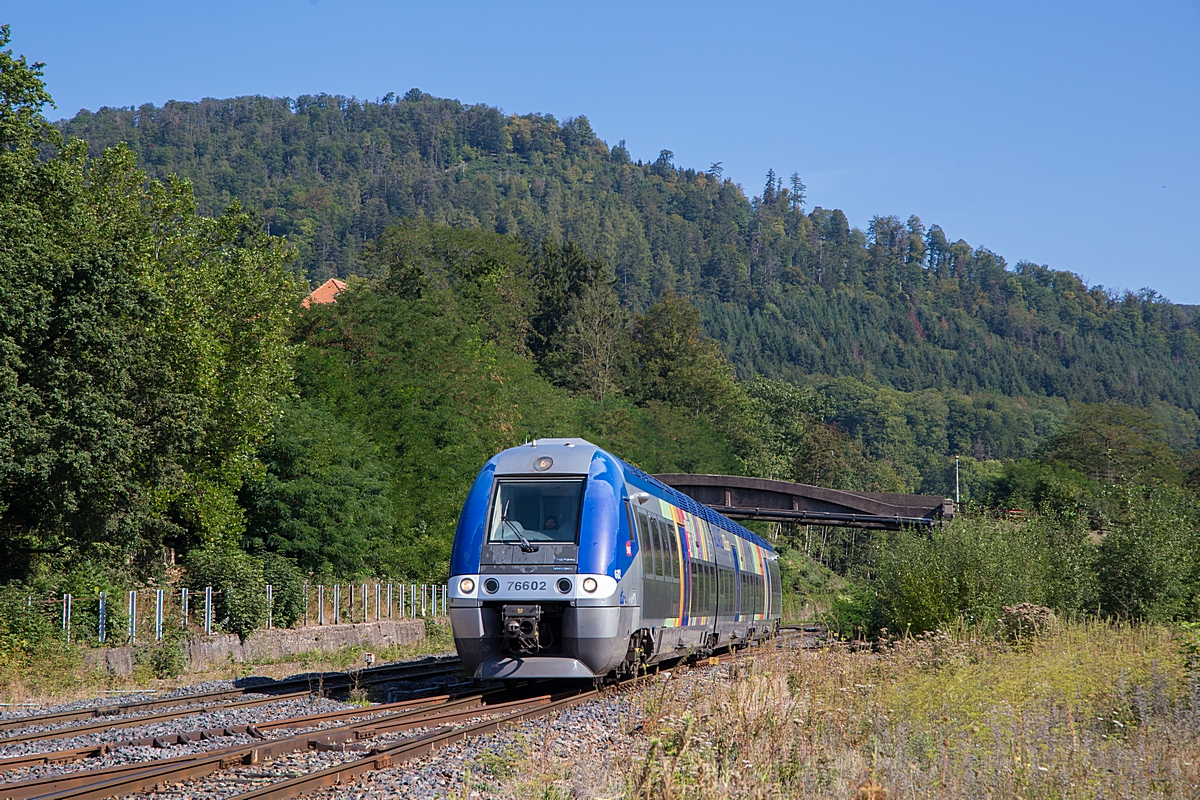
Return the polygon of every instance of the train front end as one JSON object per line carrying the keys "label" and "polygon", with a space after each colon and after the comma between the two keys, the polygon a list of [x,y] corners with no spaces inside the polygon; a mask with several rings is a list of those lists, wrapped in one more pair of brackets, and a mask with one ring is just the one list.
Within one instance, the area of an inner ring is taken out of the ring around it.
{"label": "train front end", "polygon": [[500,679],[557,677],[591,679],[618,669],[629,657],[628,642],[638,623],[637,609],[627,603],[624,582],[635,554],[624,509],[625,482],[619,460],[582,439],[545,439],[504,451],[486,464],[468,495],[457,528],[451,561],[450,616],[456,647],[465,667],[477,677]]}

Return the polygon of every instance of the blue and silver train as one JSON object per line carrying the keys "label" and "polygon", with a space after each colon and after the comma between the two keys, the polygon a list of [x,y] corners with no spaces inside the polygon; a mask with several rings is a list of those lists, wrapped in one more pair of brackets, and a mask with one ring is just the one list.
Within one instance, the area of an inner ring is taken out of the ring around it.
{"label": "blue and silver train", "polygon": [[467,496],[456,532],[450,571],[450,614],[456,646],[465,667],[481,678],[600,678],[633,674],[643,665],[740,646],[776,634],[782,605],[778,557],[768,541],[583,439],[543,439],[499,453],[485,465]]}

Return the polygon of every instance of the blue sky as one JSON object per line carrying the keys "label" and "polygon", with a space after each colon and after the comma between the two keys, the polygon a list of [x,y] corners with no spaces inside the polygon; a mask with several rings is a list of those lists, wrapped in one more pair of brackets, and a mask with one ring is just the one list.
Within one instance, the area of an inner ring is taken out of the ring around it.
{"label": "blue sky", "polygon": [[676,164],[706,168],[715,160],[751,194],[760,192],[767,169],[803,175],[812,204],[842,208],[861,227],[875,214],[917,215],[976,246],[987,246],[1013,263],[1024,259],[1079,273],[1088,281],[1119,289],[1151,286],[1176,302],[1200,303],[1200,114],[1200,0],[1138,3],[704,3],[416,3],[316,0],[85,2],[0,3],[0,22],[12,23],[14,50],[47,63],[46,78],[62,117],[84,108],[251,94],[288,96],[325,91],[373,99],[415,87],[433,94],[501,106],[507,112],[547,111],[561,118],[584,113],[609,144],[625,138],[634,158],[652,159],[664,148],[674,151]]}

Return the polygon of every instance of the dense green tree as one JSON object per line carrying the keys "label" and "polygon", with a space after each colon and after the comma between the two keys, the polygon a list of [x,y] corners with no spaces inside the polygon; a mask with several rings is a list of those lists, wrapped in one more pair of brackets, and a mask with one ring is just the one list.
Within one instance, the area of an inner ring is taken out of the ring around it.
{"label": "dense green tree", "polygon": [[562,336],[562,353],[565,366],[567,384],[573,391],[583,393],[602,403],[607,399],[624,391],[628,373],[627,358],[630,348],[630,316],[620,306],[618,297],[609,285],[596,282],[587,286],[573,300],[567,324]]}
{"label": "dense green tree", "polygon": [[288,556],[307,573],[346,577],[373,577],[382,574],[380,555],[388,552],[392,540],[393,514],[389,498],[388,472],[376,454],[376,446],[361,432],[330,413],[303,402],[288,404],[259,455],[266,469],[262,479],[248,483],[241,494],[247,518],[246,543],[251,552],[271,551]]}
{"label": "dense green tree", "polygon": [[668,292],[634,321],[633,346],[633,391],[640,402],[660,402],[690,411],[695,416],[706,415],[713,418],[736,411],[743,397],[730,368],[715,342],[704,335],[700,328],[698,314],[688,301]]}
{"label": "dense green tree", "polygon": [[[284,242],[265,236],[235,204],[217,220],[198,216],[187,183],[147,181],[128,150],[118,146],[89,161],[85,143],[65,140],[44,122],[41,109],[50,100],[41,84],[40,66],[0,50],[0,292],[0,546],[6,575],[26,575],[40,559],[106,554],[121,560],[152,553],[164,542],[179,544],[233,537],[240,533],[241,515],[234,495],[244,476],[256,470],[255,452],[290,381],[291,355],[287,334],[298,293],[287,268]],[[0,48],[9,41],[6,27],[0,33]]]}
{"label": "dense green tree", "polygon": [[[976,248],[919,219],[880,216],[858,231],[840,210],[817,207],[805,213],[802,181],[787,188],[774,172],[760,197],[749,197],[715,168],[702,171],[676,165],[669,151],[648,163],[634,162],[623,144],[609,150],[584,118],[560,121],[549,115],[509,115],[412,91],[377,103],[332,96],[307,96],[293,100],[252,97],[82,112],[61,127],[99,147],[126,140],[152,175],[181,174],[194,182],[202,207],[219,210],[235,197],[261,214],[271,232],[286,234],[310,278],[374,274],[369,244],[396,220],[413,219],[458,228],[488,230],[565,250],[570,243],[607,265],[625,309],[643,313],[665,289],[695,302],[702,324],[744,381],[759,375],[806,384],[847,377],[903,392],[951,391],[968,396],[1061,398],[1077,404],[1116,400],[1140,407],[1159,402],[1189,413],[1200,406],[1200,338],[1194,309],[1166,302],[1153,292],[1119,294],[1085,284],[1078,276],[1030,263],[1009,264],[987,248]],[[541,344],[546,322],[564,323],[570,286],[551,282],[559,297],[523,317],[536,317]],[[983,461],[1013,449],[985,427],[961,453]],[[1025,438],[1025,430],[1000,432],[1001,439]],[[901,482],[916,483],[915,473],[899,470]]]}
{"label": "dense green tree", "polygon": [[1156,481],[1177,484],[1183,479],[1179,456],[1168,444],[1166,433],[1150,411],[1115,403],[1084,405],[1072,410],[1062,429],[1051,442],[1046,454],[1048,459],[1063,463],[1095,480],[1108,483],[1134,481],[1145,483]]}

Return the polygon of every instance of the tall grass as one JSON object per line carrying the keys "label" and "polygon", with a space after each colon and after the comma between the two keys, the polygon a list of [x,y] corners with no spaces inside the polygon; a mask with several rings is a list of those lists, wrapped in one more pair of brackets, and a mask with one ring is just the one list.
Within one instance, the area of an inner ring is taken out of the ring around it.
{"label": "tall grass", "polygon": [[1173,632],[1165,627],[1136,627],[1092,622],[1064,625],[1038,639],[1010,647],[962,625],[955,632],[900,639],[875,652],[770,650],[661,694],[651,691],[642,694],[642,755],[627,767],[625,796],[650,798],[751,797],[852,798],[864,784],[885,788],[888,798],[1008,798],[1188,797],[1200,795],[1200,682],[1186,668]]}

